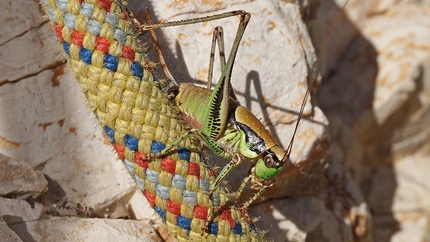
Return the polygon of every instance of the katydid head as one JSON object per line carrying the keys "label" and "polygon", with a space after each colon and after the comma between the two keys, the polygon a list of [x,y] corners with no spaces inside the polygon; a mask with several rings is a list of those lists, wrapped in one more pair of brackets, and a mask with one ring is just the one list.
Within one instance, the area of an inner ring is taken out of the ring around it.
{"label": "katydid head", "polygon": [[285,150],[279,145],[275,145],[262,154],[261,159],[260,157],[255,165],[255,173],[256,177],[264,179],[270,179],[277,175],[282,169],[285,164],[289,160],[289,156]]}
{"label": "katydid head", "polygon": [[257,117],[249,110],[239,104],[234,111],[233,121],[243,133],[243,138],[244,136],[242,147],[240,151],[243,156],[255,161],[255,166],[254,175],[258,178],[265,179],[269,179],[275,176],[287,162],[289,158],[289,152],[284,149],[274,137],[265,127]]}

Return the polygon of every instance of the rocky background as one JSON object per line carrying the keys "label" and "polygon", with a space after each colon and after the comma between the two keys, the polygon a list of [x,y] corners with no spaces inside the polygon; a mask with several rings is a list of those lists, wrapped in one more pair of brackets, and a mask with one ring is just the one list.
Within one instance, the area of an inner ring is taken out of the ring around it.
{"label": "rocky background", "polygon": [[[286,167],[278,177],[278,181],[250,210],[252,216],[259,217],[258,226],[268,231],[268,237],[278,241],[430,241],[430,182],[426,179],[430,172],[429,135],[428,129],[430,90],[430,1],[407,0],[349,1],[342,12],[343,1],[294,1],[295,5],[282,1],[184,1],[170,0],[146,1],[132,0],[128,6],[139,20],[143,20],[145,7],[150,6],[154,20],[182,19],[239,9],[249,11],[252,15],[237,57],[232,83],[242,104],[251,109],[268,127],[285,147],[289,144],[307,83],[313,81],[311,102],[306,106],[304,118],[299,127],[291,157],[293,164]],[[0,11],[0,130],[0,238],[12,241],[166,241],[173,240],[136,188],[101,131],[66,63],[47,20],[43,18],[36,0],[3,0]],[[226,37],[226,47],[229,51],[238,22],[236,17],[209,23],[167,28],[157,32],[168,66],[178,82],[204,83],[207,74],[212,31],[215,26],[223,25]],[[248,161],[227,178],[233,191],[250,169]],[[321,77],[312,78],[312,67],[323,49],[325,53],[320,58]],[[213,165],[222,166],[227,162],[210,157]],[[142,35],[143,41],[148,41],[147,33]],[[324,44],[330,34],[328,45]]]}

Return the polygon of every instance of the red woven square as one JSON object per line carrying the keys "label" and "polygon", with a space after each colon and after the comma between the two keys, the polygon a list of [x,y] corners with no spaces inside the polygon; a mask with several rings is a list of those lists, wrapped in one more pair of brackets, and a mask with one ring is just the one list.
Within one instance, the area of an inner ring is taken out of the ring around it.
{"label": "red woven square", "polygon": [[220,219],[228,221],[231,227],[234,227],[235,225],[235,221],[232,219],[230,209],[226,208],[228,207],[221,206],[219,207],[220,213],[219,219],[220,217]]}
{"label": "red woven square", "polygon": [[168,211],[173,214],[178,215],[180,215],[181,205],[180,203],[172,201],[173,200],[168,200],[167,203],[167,211]]}
{"label": "red woven square", "polygon": [[146,159],[146,155],[143,154],[138,151],[136,151],[135,154],[135,161],[140,167],[144,168],[145,171],[148,168],[149,164],[149,163]]}
{"label": "red woven square", "polygon": [[169,173],[174,174],[176,169],[176,161],[174,160],[172,160],[168,158],[164,158],[162,161],[161,165],[161,169]]}
{"label": "red woven square", "polygon": [[73,30],[71,34],[71,43],[72,43],[78,46],[83,46],[83,43],[84,33],[81,32],[76,30]]}
{"label": "red woven square", "polygon": [[194,217],[200,219],[205,220],[207,219],[208,211],[208,207],[204,206],[196,205],[194,207],[194,212],[193,210]]}
{"label": "red woven square", "polygon": [[59,39],[63,39],[62,34],[63,26],[61,26],[57,24],[55,24],[55,30],[56,34]]}
{"label": "red woven square", "polygon": [[118,154],[119,158],[119,159],[123,160],[125,157],[124,153],[125,147],[122,146],[116,143],[114,144],[114,148]]}
{"label": "red woven square", "polygon": [[134,59],[135,53],[133,49],[127,46],[124,46],[123,49],[122,56],[125,58],[129,59],[130,61],[134,61]]}
{"label": "red woven square", "polygon": [[143,191],[144,196],[148,199],[147,200],[151,206],[152,207],[156,206],[155,205],[155,203],[156,195],[150,193],[146,190]]}
{"label": "red woven square", "polygon": [[103,7],[107,12],[109,12],[111,7],[111,0],[99,0],[97,1],[99,5]]}
{"label": "red woven square", "polygon": [[111,42],[107,39],[103,37],[97,37],[96,42],[96,44],[95,49],[100,51],[104,53],[105,54],[109,51],[110,43]]}
{"label": "red woven square", "polygon": [[189,162],[188,165],[188,174],[191,175],[198,176],[196,177],[200,178],[200,167],[197,163],[193,162]]}

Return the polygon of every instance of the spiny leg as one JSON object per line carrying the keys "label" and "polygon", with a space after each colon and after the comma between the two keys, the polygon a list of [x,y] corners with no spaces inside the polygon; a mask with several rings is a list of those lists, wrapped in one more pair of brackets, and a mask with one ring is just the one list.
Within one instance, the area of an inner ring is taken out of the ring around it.
{"label": "spiny leg", "polygon": [[238,200],[240,197],[249,180],[250,180],[252,175],[253,175],[253,171],[251,171],[255,168],[253,167],[252,167],[249,174],[244,178],[241,184],[238,189],[235,193],[236,200]]}
{"label": "spiny leg", "polygon": [[185,139],[192,133],[197,133],[197,131],[196,129],[192,129],[186,132],[180,137],[165,148],[159,152],[155,154],[151,154],[149,158],[151,159],[153,158],[157,158],[164,155],[170,150],[175,147],[176,147]]}
{"label": "spiny leg", "polygon": [[247,14],[248,13],[243,10],[235,10],[237,11],[232,11],[224,13],[208,16],[194,18],[181,20],[171,21],[166,21],[153,24],[146,24],[142,25],[139,27],[141,31],[145,31],[147,30],[168,27],[186,25],[197,23],[206,22],[230,17],[235,16],[242,16]]}
{"label": "spiny leg", "polygon": [[[223,72],[226,66],[225,51],[224,38],[223,29],[221,26],[217,26],[214,30],[213,35],[211,49],[208,78],[207,88],[211,90],[213,76],[214,62],[216,43],[218,46],[218,51],[220,58],[220,67]],[[229,87],[231,91],[230,96],[235,100],[237,100],[237,98],[233,88],[231,84],[231,82],[229,82]]]}
{"label": "spiny leg", "polygon": [[[156,56],[162,68],[164,76],[165,76],[168,82],[169,86],[170,87],[174,86],[178,86],[178,84],[175,80],[173,76],[168,68],[160,47],[157,36],[154,29],[149,29],[152,41],[152,44],[156,54]],[[147,6],[146,11],[146,20],[148,24],[153,25],[152,20],[149,9]],[[142,25],[141,23],[140,26]]]}
{"label": "spiny leg", "polygon": [[210,188],[210,195],[212,195],[213,191],[215,191],[221,183],[232,170],[242,162],[242,159],[238,156],[240,155],[237,155],[231,159],[229,163],[225,165],[211,185]]}
{"label": "spiny leg", "polygon": [[225,166],[223,168],[219,173],[217,177],[211,185],[209,189],[209,206],[207,216],[203,229],[203,231],[208,232],[210,222],[213,220],[213,208],[214,210],[213,195],[214,191],[218,188],[220,184],[231,171],[236,166],[242,162],[241,158],[237,155]]}
{"label": "spiny leg", "polygon": [[248,176],[245,177],[236,193],[236,200],[237,198],[238,200],[241,195],[249,180],[251,179],[251,184],[253,189],[255,190],[259,190],[250,198],[244,203],[243,203],[241,207],[242,209],[246,209],[256,200],[269,188],[273,185],[276,180],[275,179],[265,180],[265,184],[263,184],[259,181],[255,174],[255,166],[253,166],[250,171]]}
{"label": "spiny leg", "polygon": [[271,186],[264,186],[249,199],[244,203],[243,203],[241,207],[242,209],[246,209],[256,200]]}
{"label": "spiny leg", "polygon": [[[235,191],[235,195],[236,201],[239,201],[239,199],[246,185],[251,178],[253,174],[252,171],[249,175],[244,178],[240,186],[236,192]],[[254,222],[247,212],[246,213],[247,209],[251,203],[261,195],[265,190],[258,194],[258,195],[255,199],[251,199],[246,202],[247,203],[242,204],[241,208],[240,208],[243,212],[244,213],[247,220],[250,224],[254,224]],[[255,168],[253,167],[252,167],[251,170]]]}
{"label": "spiny leg", "polygon": [[207,86],[208,89],[211,89],[212,83],[214,64],[215,52],[216,44],[218,44],[221,68],[223,70],[226,64],[225,56],[225,52],[223,34],[223,29],[221,26],[217,26],[214,30],[213,32],[213,36],[211,46],[208,77]]}
{"label": "spiny leg", "polygon": [[[159,60],[161,67],[162,65],[163,72],[166,77],[171,85],[178,85],[168,68],[163,55],[160,48],[157,36],[154,29],[150,29],[151,38],[152,40],[153,46],[155,50],[158,61]],[[169,150],[177,146],[186,138],[187,138],[190,133],[195,133],[198,131],[194,129],[191,129],[185,133],[175,141],[158,153],[152,156],[155,157],[159,157],[166,154]],[[149,8],[146,8],[146,20],[148,24],[152,24],[152,19],[150,13]]]}

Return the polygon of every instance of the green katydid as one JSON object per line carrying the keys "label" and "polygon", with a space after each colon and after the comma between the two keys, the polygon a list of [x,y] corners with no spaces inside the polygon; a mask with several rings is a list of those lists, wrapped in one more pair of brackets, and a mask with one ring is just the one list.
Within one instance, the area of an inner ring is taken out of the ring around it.
{"label": "green katydid", "polygon": [[[222,14],[199,18],[186,21],[182,20],[178,22],[165,22],[157,24],[142,25],[140,30],[146,30],[175,25],[206,21],[238,15],[240,16],[240,23],[227,62],[224,56],[224,49],[223,32],[221,27],[216,27],[213,35],[208,82],[206,88],[199,87],[189,83],[179,85],[179,91],[175,99],[176,104],[184,115],[185,120],[192,126],[191,130],[155,156],[163,156],[191,133],[196,133],[215,154],[231,160],[219,173],[217,177],[210,187],[210,194],[214,191],[232,170],[245,159],[252,161],[254,165],[249,176],[245,178],[237,195],[239,197],[247,182],[251,179],[252,188],[259,191],[241,206],[245,209],[255,200],[268,188],[273,185],[276,175],[289,160],[293,138],[288,149],[284,150],[280,144],[252,112],[240,104],[236,97],[230,81],[234,62],[240,42],[250,18],[250,14],[244,11],[235,11]],[[211,89],[215,47],[218,42],[222,73],[213,90]],[[307,92],[298,119],[301,119],[303,111],[309,92]],[[298,122],[295,129],[297,130]]]}
{"label": "green katydid", "polygon": [[[292,150],[294,138],[304,111],[305,105],[310,95],[309,87],[305,93],[290,142],[286,150],[280,144],[253,113],[239,103],[231,84],[231,76],[234,62],[240,42],[250,18],[250,14],[244,11],[233,11],[227,13],[192,19],[154,24],[140,25],[140,30],[151,30],[151,36],[155,36],[153,29],[170,26],[174,26],[208,21],[238,15],[240,16],[240,23],[227,62],[224,56],[224,45],[221,26],[215,29],[212,42],[207,88],[198,87],[188,83],[179,85],[179,90],[174,101],[184,115],[184,118],[193,128],[154,157],[162,156],[175,147],[191,133],[197,134],[203,141],[209,149],[219,156],[230,159],[229,163],[222,169],[210,187],[210,194],[212,194],[231,171],[244,160],[250,160],[253,164],[249,176],[245,177],[237,192],[238,198],[249,181],[252,189],[258,191],[241,206],[245,209],[250,205],[268,188],[274,184],[276,176],[287,163],[291,162],[289,158]],[[215,47],[218,43],[222,73],[215,87],[211,90]],[[309,85],[311,85],[317,74],[316,68],[319,62],[319,57],[313,70]],[[163,64],[164,71],[174,84],[174,80],[163,61],[159,61]],[[213,205],[208,212],[208,222],[212,220],[212,213]],[[163,59],[161,52],[156,48],[158,58]]]}

